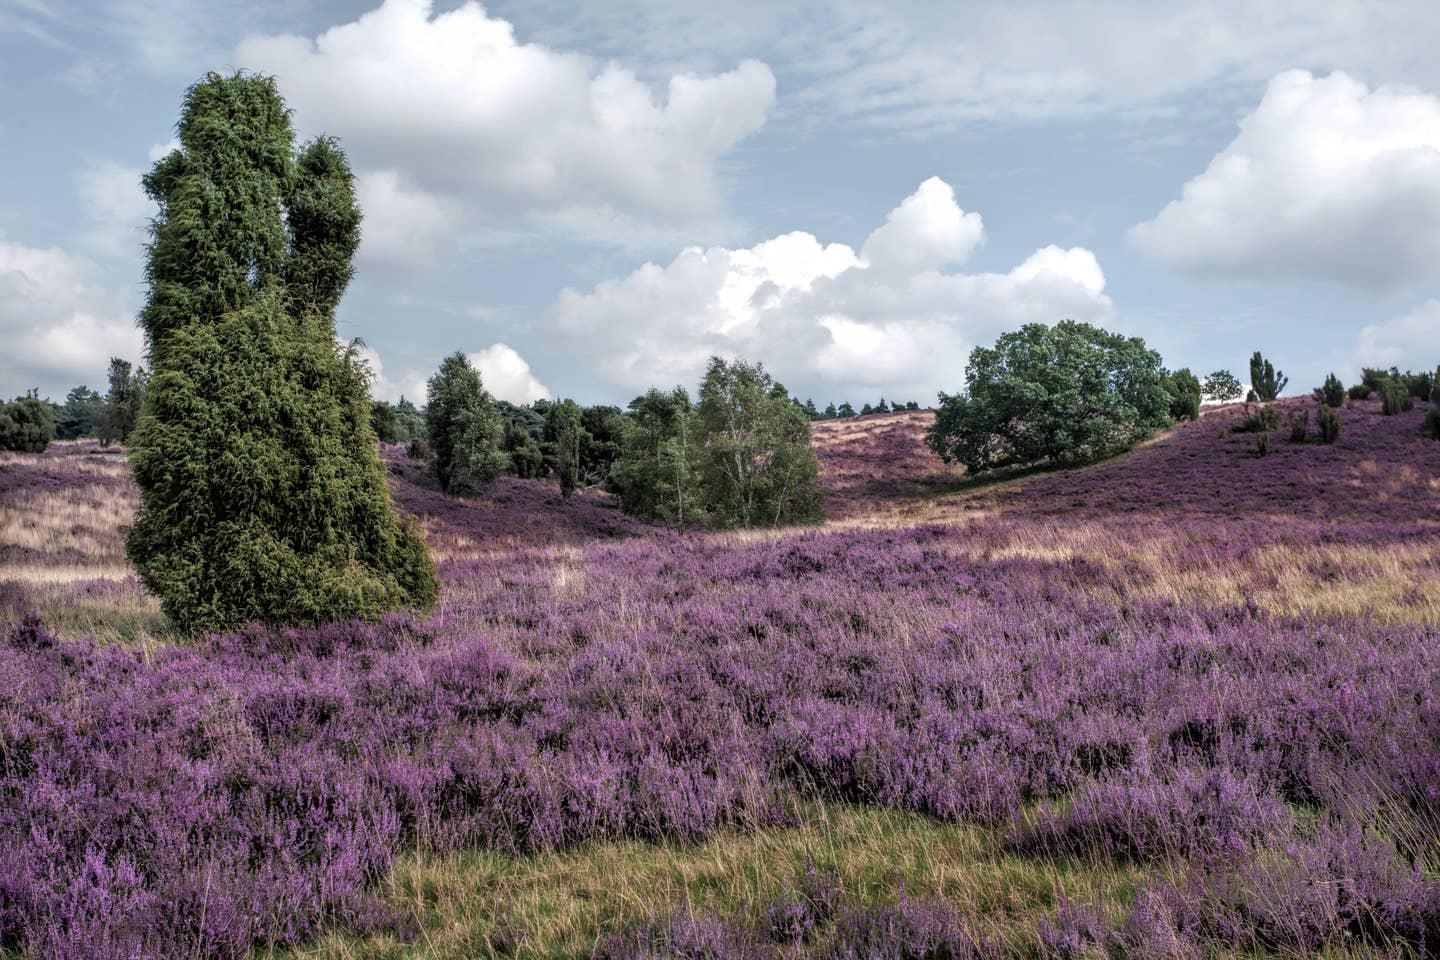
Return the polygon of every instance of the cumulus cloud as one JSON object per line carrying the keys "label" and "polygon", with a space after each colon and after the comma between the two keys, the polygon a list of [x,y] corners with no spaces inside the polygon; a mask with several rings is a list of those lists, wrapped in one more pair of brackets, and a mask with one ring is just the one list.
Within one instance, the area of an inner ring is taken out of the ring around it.
{"label": "cumulus cloud", "polygon": [[552,392],[532,374],[528,363],[514,349],[503,343],[496,343],[480,351],[466,355],[471,363],[478,371],[487,390],[496,398],[518,404],[526,404],[553,396]]}
{"label": "cumulus cloud", "polygon": [[1229,276],[1331,280],[1373,290],[1403,288],[1440,281],[1440,97],[1408,89],[1383,87],[1373,90],[1342,72],[1321,78],[1294,69],[1274,77],[1258,107],[1241,122],[1239,135],[1154,218],[1132,228],[1128,238],[1147,255],[1187,270]]}
{"label": "cumulus cloud", "polygon": [[0,356],[0,383],[39,387],[43,394],[61,397],[69,387],[81,383],[100,386],[111,355],[139,361],[143,350],[143,337],[128,310],[91,283],[92,265],[59,247],[35,248],[7,241],[0,233],[0,338],[8,347]]}
{"label": "cumulus cloud", "polygon": [[[277,75],[301,130],[339,135],[372,195],[406,199],[411,233],[441,234],[446,223],[435,207],[448,204],[484,219],[506,218],[545,225],[613,228],[611,242],[627,243],[626,227],[686,229],[723,220],[716,160],[762,126],[775,97],[775,79],[766,65],[749,59],[727,72],[706,76],[684,73],[671,76],[660,95],[626,67],[518,40],[511,25],[472,2],[438,15],[427,0],[388,0],[381,7],[312,38],[290,35],[251,37],[240,44],[234,57],[241,66]],[[376,238],[378,221],[367,238],[372,255],[399,250],[401,244]]]}
{"label": "cumulus cloud", "polygon": [[[516,351],[504,343],[497,342],[479,351],[467,354],[467,358],[480,374],[487,391],[496,398],[518,404],[527,404],[553,395],[547,386],[534,376],[527,361]],[[358,353],[370,371],[370,393],[375,399],[396,402],[403,396],[418,406],[424,406],[429,374],[410,368],[397,375],[388,374],[379,351],[368,345],[358,347]]]}
{"label": "cumulus cloud", "polygon": [[1367,325],[1360,330],[1350,357],[1352,374],[1358,375],[1362,367],[1383,368],[1394,366],[1404,369],[1430,369],[1431,365],[1440,363],[1440,300],[1428,299],[1408,312],[1383,323]]}
{"label": "cumulus cloud", "polygon": [[454,225],[445,204],[438,197],[409,186],[396,171],[373,171],[358,175],[356,179],[357,196],[363,215],[359,256],[364,261],[385,266],[421,268],[434,266],[445,240],[453,233]]}
{"label": "cumulus cloud", "polygon": [[87,248],[105,256],[122,257],[139,260],[146,241],[146,224],[157,212],[156,206],[144,193],[140,183],[143,171],[139,168],[109,160],[102,160],[83,167],[77,177],[77,188],[81,204],[91,224],[81,236]]}
{"label": "cumulus cloud", "polygon": [[648,262],[626,277],[604,281],[588,292],[564,290],[549,313],[548,325],[597,361],[597,374],[619,390],[639,392],[649,386],[694,385],[709,355],[743,356],[764,361],[791,389],[858,398],[877,392],[927,399],[937,390],[959,388],[970,348],[1022,323],[1064,320],[1105,321],[1113,315],[1113,305],[1104,292],[1105,278],[1093,253],[1082,248],[1043,247],[1006,273],[956,271],[984,239],[981,216],[961,210],[949,185],[933,178],[904,200],[856,252],[844,243],[824,244],[807,232],[791,232],[743,249],[687,247],[667,267]]}

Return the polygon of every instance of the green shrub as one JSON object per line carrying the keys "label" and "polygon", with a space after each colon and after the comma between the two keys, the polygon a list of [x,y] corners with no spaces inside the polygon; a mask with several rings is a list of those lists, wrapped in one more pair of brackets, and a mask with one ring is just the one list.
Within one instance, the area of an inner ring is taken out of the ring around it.
{"label": "green shrub", "polygon": [[[1307,435],[1309,422],[1309,410],[1291,414],[1289,419],[1290,431],[1290,442],[1295,443],[1304,443]],[[1330,409],[1323,405],[1320,409]]]}
{"label": "green shrub", "polygon": [[1277,429],[1281,426],[1282,416],[1281,411],[1274,404],[1264,404],[1252,410],[1247,405],[1245,417],[1231,429],[1234,433],[1262,433]]}
{"label": "green shrub", "polygon": [[1432,408],[1427,412],[1425,423],[1427,432],[1432,439],[1440,440],[1440,405]]}
{"label": "green shrub", "polygon": [[1165,376],[1163,383],[1169,399],[1169,410],[1171,418],[1177,420],[1187,419],[1193,421],[1199,419],[1199,412],[1202,396],[1201,383],[1188,368],[1183,368]]}
{"label": "green shrub", "polygon": [[1327,375],[1324,384],[1313,391],[1315,399],[1332,408],[1337,408],[1342,405],[1346,397],[1346,393],[1341,381],[1332,373]]}
{"label": "green shrub", "polygon": [[1322,405],[1317,411],[1317,427],[1321,441],[1327,444],[1334,443],[1339,436],[1340,428],[1340,418],[1338,412],[1332,407]]}
{"label": "green shrub", "polygon": [[39,399],[37,390],[0,406],[0,450],[34,453],[43,453],[55,435],[54,412],[50,404]]}
{"label": "green shrub", "polygon": [[1429,399],[1432,404],[1440,404],[1440,367],[1438,365],[1431,378],[1432,383],[1432,387]]}
{"label": "green shrub", "polygon": [[179,146],[155,164],[143,184],[158,207],[148,249],[149,296],[140,315],[152,368],[142,414],[128,443],[142,502],[127,542],[127,554],[167,615],[183,630],[228,629],[249,621],[304,624],[351,618],[374,619],[397,607],[429,607],[439,587],[417,523],[396,513],[371,427],[366,369],[354,346],[336,346],[334,312],[353,272],[360,220],[351,169],[335,142],[321,137],[297,153],[288,112],[271,78],[209,74],[189,89],[177,129]]}
{"label": "green shrub", "polygon": [[1387,415],[1395,415],[1413,409],[1414,399],[1402,380],[1391,378],[1387,378],[1380,383],[1380,390],[1382,405],[1382,414]]}
{"label": "green shrub", "polygon": [[1256,440],[1257,454],[1262,457],[1268,455],[1271,450],[1271,439],[1268,433],[1262,432],[1257,435]]}
{"label": "green shrub", "polygon": [[1372,388],[1367,384],[1363,383],[1352,385],[1347,391],[1348,397],[1352,400],[1364,400],[1368,399],[1372,392]]}

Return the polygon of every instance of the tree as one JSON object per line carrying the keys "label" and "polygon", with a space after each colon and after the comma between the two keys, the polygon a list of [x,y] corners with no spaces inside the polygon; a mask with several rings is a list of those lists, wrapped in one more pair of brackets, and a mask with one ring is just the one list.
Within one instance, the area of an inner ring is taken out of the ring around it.
{"label": "tree", "polygon": [[1264,359],[1260,351],[1255,351],[1250,361],[1250,370],[1251,388],[1260,402],[1273,402],[1284,389],[1289,379],[1281,372],[1276,370],[1269,360]]}
{"label": "tree", "polygon": [[856,416],[856,413],[854,409],[848,401],[842,401],[838,409],[838,415],[841,417],[847,417],[847,418]]}
{"label": "tree", "polygon": [[698,414],[703,455],[701,477],[711,522],[720,527],[747,527],[816,522],[824,517],[818,479],[819,464],[810,441],[810,423],[792,403],[786,390],[758,365],[712,357],[700,389]]}
{"label": "tree", "polygon": [[1204,397],[1214,402],[1225,403],[1240,399],[1244,391],[1242,386],[1236,377],[1227,370],[1217,370],[1206,377],[1203,383],[1202,392]]}
{"label": "tree", "polygon": [[1164,386],[1170,398],[1170,406],[1169,411],[1171,418],[1176,420],[1187,419],[1194,421],[1199,419],[1199,412],[1202,396],[1202,388],[1199,381],[1188,368],[1183,368],[1167,375],[1164,381]]}
{"label": "tree", "polygon": [[387,402],[380,400],[373,400],[371,406],[370,423],[378,441],[387,444],[393,444],[409,438],[403,435],[398,418],[393,407]]}
{"label": "tree", "polygon": [[1316,400],[1332,408],[1338,408],[1342,406],[1346,398],[1346,392],[1344,386],[1334,373],[1329,373],[1322,386],[1314,389],[1313,395]]}
{"label": "tree", "polygon": [[351,277],[360,219],[350,167],[335,141],[319,138],[296,152],[288,113],[272,79],[242,74],[224,77],[211,73],[188,89],[177,128],[179,147],[158,161],[142,182],[158,208],[148,249],[148,299],[140,315],[152,368],[144,410],[129,442],[141,503],[126,546],[130,558],[168,616],[186,630],[231,628],[251,620],[269,623],[311,623],[350,618],[374,619],[397,607],[429,607],[438,595],[436,576],[417,524],[394,510],[371,427],[366,371],[354,345],[341,347],[335,341],[334,311]]}
{"label": "tree", "polygon": [[905,411],[918,411],[920,407],[919,403],[913,400],[905,403]]}
{"label": "tree", "polygon": [[103,447],[115,441],[125,443],[138,422],[142,407],[147,376],[143,368],[132,370],[131,363],[120,358],[111,357],[109,369],[109,389],[96,422],[96,431]]}
{"label": "tree", "polygon": [[75,439],[92,435],[105,403],[104,397],[87,386],[81,385],[73,388],[68,392],[65,403],[60,406],[55,418],[55,431],[57,439]]}
{"label": "tree", "polygon": [[890,413],[891,407],[882,396],[873,409],[875,413]]}
{"label": "tree", "polygon": [[494,402],[484,387],[481,377],[464,354],[457,351],[444,359],[438,371],[428,382],[426,421],[432,468],[443,492],[447,494],[493,482],[510,465],[502,447],[504,428]]}
{"label": "tree", "polygon": [[548,465],[559,481],[563,499],[569,500],[580,481],[582,450],[589,436],[582,423],[582,408],[570,398],[551,403],[546,412],[545,427],[546,450]]}
{"label": "tree", "polygon": [[835,404],[831,401],[822,413],[822,419],[834,419],[839,415]]}
{"label": "tree", "polygon": [[0,450],[34,453],[43,453],[55,435],[53,410],[51,404],[38,398],[38,390],[32,390],[25,395],[0,406]]}
{"label": "tree", "polygon": [[577,472],[577,482],[579,486],[592,487],[608,485],[613,465],[620,452],[623,417],[620,408],[610,405],[596,405],[581,408],[582,439]]}
{"label": "tree", "polygon": [[649,519],[659,519],[682,527],[704,520],[699,468],[701,451],[695,424],[696,414],[687,391],[678,387],[666,394],[653,388],[630,403],[624,422],[620,455],[613,468],[614,485],[624,512]]}
{"label": "tree", "polygon": [[1087,324],[1066,320],[1052,327],[1036,323],[1000,337],[994,347],[972,350],[966,372],[966,395],[942,396],[927,442],[946,462],[959,461],[971,472],[1044,462],[1066,464],[1102,457],[1148,437],[1169,422],[1169,397],[1164,388],[1160,355],[1146,348],[1143,340],[1116,335]]}

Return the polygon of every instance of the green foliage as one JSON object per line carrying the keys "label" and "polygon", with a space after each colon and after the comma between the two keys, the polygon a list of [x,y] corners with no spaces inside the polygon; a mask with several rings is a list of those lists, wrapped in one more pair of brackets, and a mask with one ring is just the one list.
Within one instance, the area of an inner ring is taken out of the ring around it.
{"label": "green foliage", "polygon": [[[1291,413],[1289,417],[1290,439],[1291,443],[1304,443],[1307,436],[1309,424],[1309,410],[1305,410]],[[1322,405],[1321,409],[1329,409]]]}
{"label": "green foliage", "polygon": [[1271,450],[1271,439],[1269,433],[1261,432],[1256,437],[1257,454],[1260,456],[1267,456]]}
{"label": "green foliage", "polygon": [[1050,327],[1034,323],[999,338],[994,348],[975,348],[966,370],[967,394],[942,397],[927,443],[947,462],[958,461],[972,472],[1044,462],[1070,464],[1105,456],[1144,439],[1169,422],[1170,398],[1165,389],[1160,357],[1138,338],[1125,338],[1090,325],[1067,320]]}
{"label": "green foliage", "polygon": [[1199,419],[1199,412],[1202,396],[1201,383],[1188,368],[1182,368],[1165,376],[1163,383],[1169,399],[1169,413],[1172,419],[1178,420],[1187,419],[1194,421]]}
{"label": "green foliage", "polygon": [[1427,434],[1433,439],[1440,440],[1440,406],[1435,406],[1428,410],[1426,416],[1425,425]]}
{"label": "green foliage", "polygon": [[547,464],[559,481],[562,497],[569,500],[580,481],[581,473],[582,452],[590,437],[583,425],[583,411],[579,404],[569,398],[550,404],[545,414],[545,435]]}
{"label": "green foliage", "polygon": [[402,442],[402,437],[398,419],[393,408],[389,403],[379,400],[374,400],[371,404],[370,423],[378,441],[387,444]]}
{"label": "green foliage", "polygon": [[908,411],[918,411],[920,407],[919,403],[913,400],[906,402],[904,409]]}
{"label": "green foliage", "polygon": [[146,385],[148,378],[144,368],[132,370],[132,365],[123,359],[111,357],[108,377],[109,389],[95,422],[95,429],[103,447],[117,440],[123,444],[127,441],[137,424],[142,410]]}
{"label": "green foliage", "polygon": [[649,519],[658,519],[680,526],[697,523],[705,518],[700,482],[701,449],[696,424],[696,414],[686,390],[678,387],[666,394],[653,388],[630,403],[623,425],[621,451],[612,471],[613,484],[626,512]]}
{"label": "green foliage", "polygon": [[623,425],[622,411],[618,407],[607,405],[597,405],[581,408],[581,445],[576,479],[580,485],[588,487],[610,486],[610,477],[614,463],[620,454]]}
{"label": "green foliage", "polygon": [[88,387],[83,385],[72,388],[67,395],[65,403],[59,407],[55,415],[55,431],[57,439],[75,439],[92,435],[105,404],[105,397]]}
{"label": "green foliage", "polygon": [[1322,405],[1318,408],[1316,417],[1318,430],[1321,441],[1327,444],[1334,443],[1338,438],[1340,430],[1340,417],[1336,409],[1328,405]]}
{"label": "green foliage", "polygon": [[1231,372],[1222,369],[1209,374],[1205,379],[1202,386],[1202,393],[1204,397],[1215,402],[1225,403],[1237,400],[1242,396],[1243,388],[1240,382]]}
{"label": "green foliage", "polygon": [[840,415],[836,406],[832,401],[826,407],[821,416],[822,419],[833,419]]}
{"label": "green foliage", "polygon": [[426,432],[424,416],[413,404],[402,396],[398,402],[394,404],[379,400],[372,401],[371,412],[371,426],[378,440],[383,443],[408,443],[412,440],[424,439]]}
{"label": "green foliage", "polygon": [[1252,411],[1247,404],[1245,415],[1241,421],[1232,428],[1232,432],[1241,433],[1260,433],[1267,432],[1277,429],[1281,426],[1282,415],[1280,410],[1274,404],[1265,404]]}
{"label": "green foliage", "polygon": [[444,359],[437,373],[428,381],[426,420],[431,466],[443,492],[452,493],[493,482],[510,465],[502,446],[504,427],[494,401],[485,389],[480,376],[463,353],[457,351]]}
{"label": "green foliage", "polygon": [[1431,377],[1432,388],[1429,399],[1432,404],[1440,405],[1440,366],[1437,366]]}
{"label": "green foliage", "polygon": [[1314,398],[1323,404],[1332,408],[1339,408],[1343,403],[1346,397],[1346,391],[1341,382],[1334,373],[1329,373],[1322,386],[1317,388],[1313,392]]}
{"label": "green foliage", "polygon": [[848,401],[843,401],[838,408],[838,416],[843,417],[852,417],[856,416],[856,412],[852,406]]}
{"label": "green foliage", "polygon": [[30,453],[43,453],[55,435],[54,413],[51,405],[38,397],[38,391],[32,390],[27,394],[0,406],[0,450],[5,450]]}
{"label": "green foliage", "polygon": [[1415,399],[1428,400],[1434,389],[1435,381],[1430,372],[1413,373],[1407,370],[1401,378],[1410,396]]}
{"label": "green foliage", "polygon": [[1250,363],[1250,373],[1251,387],[1259,401],[1270,402],[1278,398],[1288,382],[1288,378],[1281,372],[1276,370],[1270,361],[1264,358],[1258,350],[1253,353]]}
{"label": "green foliage", "polygon": [[819,463],[811,444],[809,421],[791,402],[786,390],[758,365],[712,357],[699,391],[698,415],[703,452],[701,478],[711,523],[719,527],[751,527],[816,522],[824,518],[818,481]]}
{"label": "green foliage", "polygon": [[1349,399],[1354,400],[1364,400],[1368,398],[1372,392],[1372,388],[1367,384],[1362,382],[1349,387],[1347,393]]}
{"label": "green foliage", "polygon": [[153,368],[141,417],[129,441],[142,503],[127,543],[128,555],[168,616],[184,630],[227,629],[251,620],[269,623],[311,623],[348,618],[375,618],[398,606],[428,607],[437,596],[436,576],[416,523],[396,514],[372,434],[365,368],[354,348],[336,346],[333,311],[348,282],[359,233],[352,174],[333,141],[314,141],[297,155],[287,112],[271,78],[209,74],[188,90],[177,130],[181,147],[157,162],[143,183],[160,210],[152,225],[148,267],[149,297],[140,315]]}
{"label": "green foliage", "polygon": [[868,415],[874,413],[875,411],[874,407],[867,402],[862,407],[860,411],[860,415]]}
{"label": "green foliage", "polygon": [[1380,382],[1379,387],[1382,404],[1382,415],[1395,415],[1413,409],[1414,403],[1414,398],[1401,379],[1387,377]]}

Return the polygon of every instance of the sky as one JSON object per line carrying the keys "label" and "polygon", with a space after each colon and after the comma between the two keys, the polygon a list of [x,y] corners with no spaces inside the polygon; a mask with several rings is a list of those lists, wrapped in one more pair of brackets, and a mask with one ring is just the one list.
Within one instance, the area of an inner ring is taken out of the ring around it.
{"label": "sky", "polygon": [[1289,393],[1309,391],[1332,370],[1351,383],[1362,365],[1425,369],[1440,363],[1440,11],[1434,0],[1158,3],[1109,0],[981,3],[559,0],[324,2],[118,0],[95,4],[0,0],[0,396],[36,389],[57,399],[82,382],[102,389],[111,355],[143,362],[144,242],[152,208],[138,178],[171,148],[184,89],[209,71],[274,75],[300,137],[337,136],[354,167],[364,220],[356,277],[337,314],[338,337],[363,339],[378,398],[423,400],[425,381],[449,352],[469,354],[493,394],[518,403],[558,396],[623,405],[649,387],[695,386],[710,355],[758,360],[797,396],[827,401],[933,400],[962,389],[968,352],[1025,323],[1082,320],[1146,340],[1172,369],[1246,371],[1257,348],[1290,376]]}

